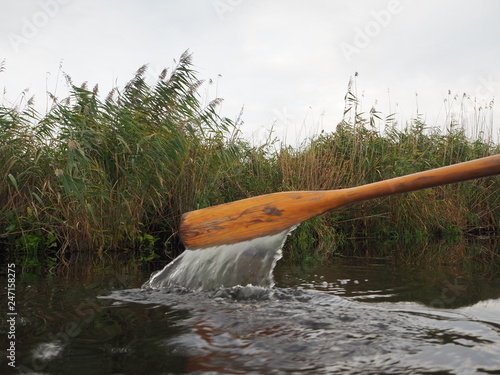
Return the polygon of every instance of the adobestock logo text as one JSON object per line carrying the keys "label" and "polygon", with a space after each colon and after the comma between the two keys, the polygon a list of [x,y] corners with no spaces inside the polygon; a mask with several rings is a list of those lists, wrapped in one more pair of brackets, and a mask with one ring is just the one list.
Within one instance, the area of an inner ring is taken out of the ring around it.
{"label": "adobestock logo text", "polygon": [[340,48],[347,61],[350,62],[352,55],[361,53],[363,49],[370,45],[371,41],[378,36],[379,36],[383,29],[387,27],[391,22],[393,18],[393,15],[399,14],[403,9],[399,0],[390,0],[387,5],[386,9],[370,11],[371,19],[362,27],[357,26],[353,29],[355,34],[352,43],[348,43],[344,42],[340,44]]}
{"label": "adobestock logo text", "polygon": [[47,26],[50,22],[50,20],[56,17],[60,13],[61,6],[66,5],[73,0],[40,0],[38,3],[39,9],[30,16],[22,17],[20,30],[17,32],[10,32],[8,35],[8,39],[11,46],[17,54],[20,50],[21,46],[28,44],[32,40],[39,34],[40,30]]}

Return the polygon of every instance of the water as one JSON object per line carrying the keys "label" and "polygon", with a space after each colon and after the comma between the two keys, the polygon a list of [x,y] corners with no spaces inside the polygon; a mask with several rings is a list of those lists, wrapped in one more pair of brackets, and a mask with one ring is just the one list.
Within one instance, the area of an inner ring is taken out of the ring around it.
{"label": "water", "polygon": [[[178,286],[167,288],[141,288],[149,274],[142,274],[130,266],[97,272],[93,263],[86,269],[45,277],[28,275],[18,278],[15,302],[19,314],[16,332],[16,372],[7,367],[5,356],[0,357],[0,373],[44,374],[260,374],[500,374],[500,272],[478,273],[450,266],[422,267],[397,265],[387,259],[347,258],[307,267],[278,264],[270,280],[268,272],[261,273],[266,285],[207,288],[198,284],[194,291]],[[2,344],[5,337],[5,325],[2,319]]]}
{"label": "water", "polygon": [[160,271],[153,273],[143,287],[156,289],[163,288],[181,287],[193,290],[211,290],[227,286],[248,285],[270,287],[274,285],[272,272],[277,262],[282,256],[282,248],[287,236],[295,227],[275,235],[263,237],[230,245],[222,245],[200,250],[186,250],[178,257]]}

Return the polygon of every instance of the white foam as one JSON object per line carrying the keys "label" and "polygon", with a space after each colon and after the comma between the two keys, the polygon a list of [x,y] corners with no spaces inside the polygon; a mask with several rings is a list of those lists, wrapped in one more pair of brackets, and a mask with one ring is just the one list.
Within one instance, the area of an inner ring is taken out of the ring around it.
{"label": "white foam", "polygon": [[161,270],[153,273],[142,288],[151,288],[155,289],[177,287],[181,287],[193,290],[211,290],[226,287],[252,285],[257,286],[272,287],[274,283],[272,272],[277,262],[282,256],[282,248],[287,236],[295,227],[274,235],[262,237],[229,245],[222,245],[204,249],[194,250],[187,249],[178,257]]}

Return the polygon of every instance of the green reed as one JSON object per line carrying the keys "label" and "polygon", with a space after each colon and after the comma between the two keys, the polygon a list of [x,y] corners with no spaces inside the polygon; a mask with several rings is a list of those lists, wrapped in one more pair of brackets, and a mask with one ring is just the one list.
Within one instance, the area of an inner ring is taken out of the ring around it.
{"label": "green reed", "polygon": [[[182,249],[178,236],[178,225],[183,212],[275,191],[335,189],[354,186],[498,153],[500,145],[479,136],[472,139],[466,135],[464,126],[455,122],[445,132],[429,129],[419,117],[403,128],[395,124],[392,115],[384,117],[379,112],[360,113],[360,102],[348,87],[345,112],[335,131],[314,136],[301,148],[272,144],[254,146],[241,137],[237,124],[216,114],[219,98],[203,106],[198,92],[202,84],[193,72],[190,54],[184,53],[171,73],[164,69],[153,86],[146,83],[147,67],[141,67],[124,89],[114,89],[102,99],[98,87],[75,86],[66,75],[71,94],[69,98],[55,102],[53,108],[45,115],[38,114],[30,100],[22,108],[0,105],[0,241],[5,247],[34,254],[42,250],[52,250],[62,262],[75,252],[92,252],[101,255],[113,251],[127,252],[140,261],[148,262],[157,257],[174,256]],[[299,227],[287,243],[286,254],[290,259],[318,258],[335,252],[339,245],[351,238],[406,239],[428,239],[436,236],[461,235],[475,228],[500,228],[500,181],[496,178],[486,178],[352,205],[311,220]],[[382,122],[386,126],[379,131],[374,124]]]}
{"label": "green reed", "polygon": [[215,111],[217,100],[204,107],[200,105],[197,89],[202,83],[195,78],[189,54],[184,54],[173,72],[163,71],[155,86],[149,86],[145,79],[146,68],[142,67],[122,91],[114,90],[103,100],[99,99],[97,87],[91,90],[73,85],[68,77],[72,96],[67,100],[59,103],[45,116],[40,119],[29,104],[24,111],[2,107],[0,111],[0,124],[2,128],[1,148],[0,226],[3,240],[11,246],[28,249],[56,246],[61,252],[87,250],[102,252],[117,249],[150,248],[161,240],[177,244],[175,234],[181,213],[217,199],[213,194],[226,172],[225,165],[233,163],[235,154],[226,137],[232,122],[218,116]]}

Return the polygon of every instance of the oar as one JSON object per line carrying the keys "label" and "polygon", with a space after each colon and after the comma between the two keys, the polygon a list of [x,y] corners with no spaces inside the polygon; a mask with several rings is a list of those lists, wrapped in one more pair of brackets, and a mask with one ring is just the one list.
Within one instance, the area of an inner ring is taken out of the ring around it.
{"label": "oar", "polygon": [[373,183],[357,187],[336,190],[281,192],[258,196],[185,213],[181,218],[180,231],[181,240],[188,249],[198,249],[250,240],[255,238],[279,233],[306,220],[334,209],[351,203],[427,188],[483,177],[500,174],[500,154],[492,156]]}

